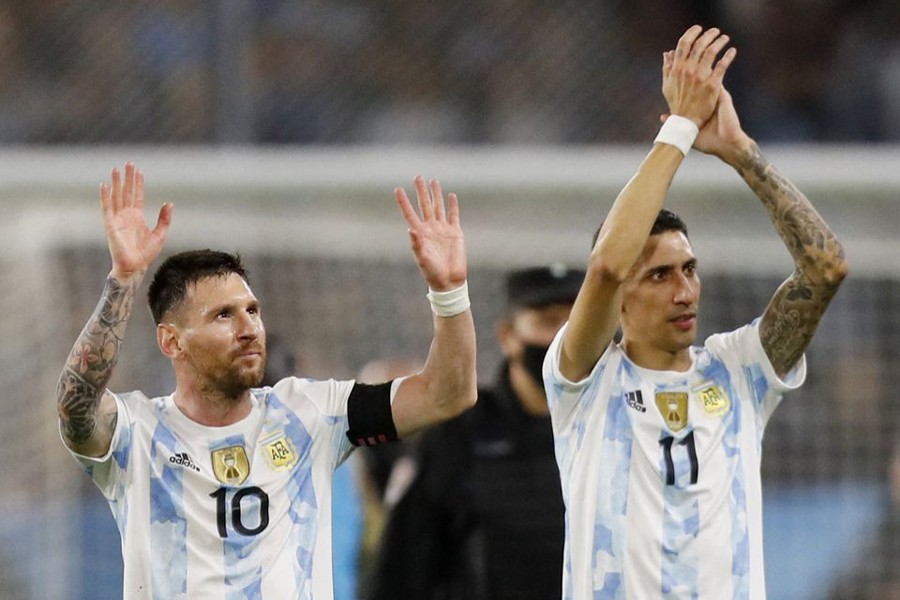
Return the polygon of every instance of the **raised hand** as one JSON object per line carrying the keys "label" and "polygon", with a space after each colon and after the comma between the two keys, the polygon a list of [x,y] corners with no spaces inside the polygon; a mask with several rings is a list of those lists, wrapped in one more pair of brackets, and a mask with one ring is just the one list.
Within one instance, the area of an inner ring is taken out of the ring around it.
{"label": "raised hand", "polygon": [[440,183],[436,180],[431,180],[428,186],[423,176],[417,176],[414,181],[416,191],[419,214],[413,207],[404,189],[399,187],[395,189],[395,197],[400,210],[408,225],[411,245],[417,264],[430,289],[437,291],[444,291],[458,287],[465,282],[467,274],[467,261],[464,238],[460,224],[458,198],[454,193],[448,194],[448,205],[446,209]]}
{"label": "raised hand", "polygon": [[730,164],[734,165],[741,155],[745,151],[753,144],[753,140],[742,130],[730,93],[723,87],[720,93],[716,110],[710,119],[701,129],[694,143],[694,147],[705,153],[715,155]]}
{"label": "raised hand", "polygon": [[100,187],[100,198],[108,244],[113,264],[113,272],[120,277],[126,277],[137,274],[142,275],[161,252],[172,217],[174,206],[170,203],[166,203],[161,207],[155,228],[151,231],[146,223],[144,215],[144,180],[143,173],[135,168],[133,163],[129,162],[125,164],[124,182],[118,169],[114,168],[111,174],[111,184],[103,183]]}
{"label": "raised hand", "polygon": [[730,48],[717,60],[719,54],[727,44],[730,38],[715,27],[704,31],[698,24],[688,29],[680,38],[675,49],[665,52],[663,56],[663,79],[662,90],[669,107],[669,113],[692,119],[701,129],[715,112],[724,75],[736,55],[735,47]]}

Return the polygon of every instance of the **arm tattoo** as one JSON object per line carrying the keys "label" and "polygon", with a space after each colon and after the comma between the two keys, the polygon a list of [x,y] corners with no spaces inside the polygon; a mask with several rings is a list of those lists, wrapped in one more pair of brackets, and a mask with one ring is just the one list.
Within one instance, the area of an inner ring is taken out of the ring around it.
{"label": "arm tattoo", "polygon": [[[107,280],[102,296],[92,316],[85,326],[70,353],[60,377],[57,388],[58,410],[62,432],[66,440],[75,445],[86,443],[95,435],[98,424],[98,406],[117,361],[127,322],[130,316],[138,283],[124,285],[110,276]],[[111,425],[115,425],[115,415],[113,413]]]}
{"label": "arm tattoo", "polygon": [[847,267],[842,246],[807,198],[768,161],[754,143],[751,151],[734,167],[763,203],[778,233],[791,255],[795,264],[795,271],[778,289],[765,311],[760,326],[760,336],[765,350],[777,373],[782,377],[798,361],[808,346],[822,316],[846,273]]}

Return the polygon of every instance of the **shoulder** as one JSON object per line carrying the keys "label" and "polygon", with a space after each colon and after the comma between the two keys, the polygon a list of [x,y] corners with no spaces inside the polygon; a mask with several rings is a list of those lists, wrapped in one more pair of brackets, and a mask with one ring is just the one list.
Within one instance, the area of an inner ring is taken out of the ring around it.
{"label": "shoulder", "polygon": [[759,318],[734,330],[713,334],[704,341],[702,351],[710,353],[723,358],[732,358],[742,362],[758,360],[764,353],[759,336]]}
{"label": "shoulder", "polygon": [[336,399],[346,399],[352,389],[355,382],[351,380],[340,380],[330,379],[320,380],[308,378],[288,377],[277,382],[271,387],[256,390],[262,395],[268,397],[269,393],[274,393],[278,400],[289,406],[296,407],[305,402],[310,402],[314,404],[329,403]]}
{"label": "shoulder", "polygon": [[171,396],[148,397],[143,391],[132,391],[124,393],[109,392],[116,402],[118,411],[124,411],[134,418],[147,415],[158,415],[164,411],[166,400]]}

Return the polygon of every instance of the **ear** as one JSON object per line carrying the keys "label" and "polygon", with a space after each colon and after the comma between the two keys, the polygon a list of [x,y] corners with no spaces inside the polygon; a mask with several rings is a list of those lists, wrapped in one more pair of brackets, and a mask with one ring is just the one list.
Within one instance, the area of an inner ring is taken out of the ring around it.
{"label": "ear", "polygon": [[182,351],[180,331],[173,324],[162,324],[157,325],[156,333],[158,345],[163,355],[168,358],[173,359],[180,355]]}
{"label": "ear", "polygon": [[495,329],[495,333],[504,356],[508,358],[512,357],[520,352],[521,345],[515,333],[512,322],[509,319],[505,318],[497,322]]}

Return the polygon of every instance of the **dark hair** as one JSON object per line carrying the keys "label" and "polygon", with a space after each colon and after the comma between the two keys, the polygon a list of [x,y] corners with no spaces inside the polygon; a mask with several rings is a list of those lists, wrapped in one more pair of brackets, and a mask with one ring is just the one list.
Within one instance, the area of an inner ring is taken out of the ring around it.
{"label": "dark hair", "polygon": [[523,308],[539,308],[556,303],[574,303],[585,275],[583,270],[568,268],[560,263],[542,266],[519,269],[508,272],[506,278],[506,286],[507,308],[512,311]]}
{"label": "dark hair", "polygon": [[[670,231],[679,231],[688,237],[688,233],[686,225],[680,217],[675,213],[664,208],[660,210],[656,218],[650,231],[649,235],[655,235]],[[591,249],[596,245],[602,225],[602,222],[593,235]]]}
{"label": "dark hair", "polygon": [[156,271],[148,291],[148,301],[155,324],[159,325],[167,312],[181,303],[185,298],[189,286],[207,277],[224,276],[233,273],[248,281],[247,275],[239,255],[206,249],[182,252],[174,255],[165,260]]}

